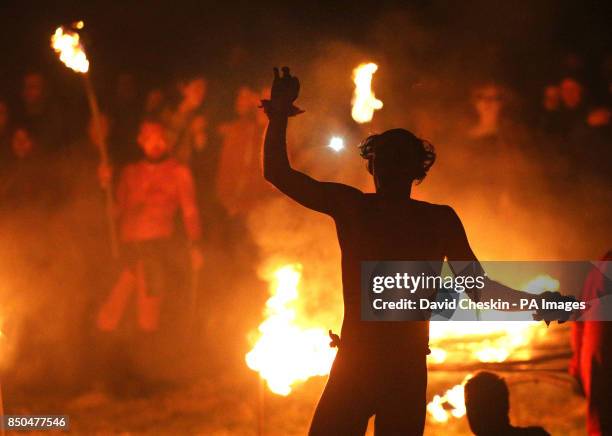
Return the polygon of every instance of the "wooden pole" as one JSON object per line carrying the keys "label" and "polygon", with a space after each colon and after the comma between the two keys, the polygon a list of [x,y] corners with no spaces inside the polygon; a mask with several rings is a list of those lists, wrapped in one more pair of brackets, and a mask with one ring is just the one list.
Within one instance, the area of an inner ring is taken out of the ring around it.
{"label": "wooden pole", "polygon": [[258,436],[264,436],[264,428],[265,396],[265,381],[263,377],[259,373],[259,393],[258,398],[259,396],[258,403],[258,433],[257,431]]}
{"label": "wooden pole", "polygon": [[[83,76],[86,94],[92,117],[93,124],[98,140],[97,146],[101,164],[106,167],[110,167],[110,162],[108,154],[108,147],[102,133],[101,116],[97,98],[95,93],[88,73],[84,73]],[[113,188],[112,179],[104,188],[106,213],[107,217],[107,222],[112,254],[115,259],[119,257],[119,252],[114,213]]]}

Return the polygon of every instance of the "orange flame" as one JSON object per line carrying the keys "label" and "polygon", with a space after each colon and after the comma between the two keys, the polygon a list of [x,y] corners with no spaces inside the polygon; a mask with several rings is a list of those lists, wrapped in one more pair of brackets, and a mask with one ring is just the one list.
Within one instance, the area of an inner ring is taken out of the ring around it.
{"label": "orange flame", "polygon": [[[59,26],[51,38],[51,46],[59,55],[60,60],[68,67],[77,72],[82,73],[88,72],[89,68],[89,61],[88,61],[83,47],[80,41],[80,37],[78,33],[68,30],[61,26]],[[81,26],[77,26],[78,28],[82,28],[82,21]]]}
{"label": "orange flame", "polygon": [[[266,304],[264,319],[258,329],[258,337],[252,348],[245,356],[247,366],[260,374],[272,392],[286,397],[295,385],[312,377],[328,375],[337,350],[329,348],[329,339],[324,328],[317,326],[317,319],[312,319],[300,313],[300,298],[299,291],[302,274],[302,264],[285,264],[274,269],[264,277],[270,282],[270,297]],[[484,362],[501,362],[511,357],[525,359],[530,358],[530,351],[525,348],[531,340],[541,336],[546,330],[543,323],[532,322],[494,321],[430,322],[430,340],[432,352],[428,358],[429,363],[439,364],[456,358],[447,341],[451,340],[459,346],[460,354],[467,352],[469,360]],[[465,406],[463,402],[463,386],[467,377],[462,384],[453,387],[442,395],[436,395],[426,408],[434,421],[445,422],[453,417],[459,418],[465,414]],[[558,289],[559,282],[549,276],[539,275],[521,288],[533,292]]]}
{"label": "orange flame", "polygon": [[352,118],[359,123],[366,123],[372,120],[375,110],[380,110],[383,106],[383,102],[376,98],[371,88],[373,74],[377,71],[378,67],[375,63],[363,63],[353,70],[353,79],[355,86],[352,102]]}
{"label": "orange flame", "polygon": [[[503,362],[511,356],[515,357],[528,358],[529,355],[521,356],[518,350],[528,345],[531,340],[545,332],[544,324],[540,322],[486,321],[474,322],[446,321],[446,322],[430,322],[430,337],[432,354],[428,357],[431,363],[440,363],[445,362],[449,353],[435,346],[448,339],[473,337],[483,339],[473,342],[465,342],[462,346],[469,352],[472,359],[482,362]],[[466,414],[463,393],[463,386],[472,375],[468,374],[461,384],[456,385],[441,395],[435,395],[427,407],[428,412],[435,422],[443,423],[448,421],[451,417],[460,418]],[[539,275],[522,287],[523,290],[538,293],[545,291],[555,291],[559,289],[559,281],[547,275]]]}
{"label": "orange flame", "polygon": [[432,416],[435,421],[443,423],[448,421],[451,417],[460,418],[466,414],[466,409],[464,399],[464,388],[465,384],[472,376],[470,373],[461,383],[448,390],[442,395],[434,395],[433,399],[427,406],[427,412]]}
{"label": "orange flame", "polygon": [[289,264],[277,268],[269,278],[271,295],[266,304],[265,318],[258,328],[260,335],[252,350],[245,357],[248,367],[258,372],[272,392],[285,396],[291,392],[293,385],[314,376],[328,375],[337,350],[329,347],[330,340],[325,329],[301,326],[301,320],[297,315],[298,289],[301,278],[301,264]]}

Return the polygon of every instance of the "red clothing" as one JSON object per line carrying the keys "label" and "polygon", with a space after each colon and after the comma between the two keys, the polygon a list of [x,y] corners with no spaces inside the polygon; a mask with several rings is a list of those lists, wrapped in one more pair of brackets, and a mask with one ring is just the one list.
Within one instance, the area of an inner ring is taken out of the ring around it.
{"label": "red clothing", "polygon": [[198,240],[201,235],[201,229],[199,215],[195,199],[195,190],[193,178],[190,169],[171,158],[155,163],[145,160],[126,166],[122,172],[117,190],[117,199],[120,237],[123,242],[132,242],[170,237],[174,232],[175,228],[174,217],[180,206],[186,231],[190,240]]}
{"label": "red clothing", "polygon": [[[612,322],[598,321],[585,321],[583,322],[575,322],[572,328],[572,346],[574,354],[570,364],[570,372],[582,385],[588,403],[587,422],[588,434],[592,436],[612,434]],[[605,277],[610,275],[610,270],[606,271],[612,256],[611,251],[601,260],[605,261],[596,265],[588,275],[584,285],[582,299],[584,301],[594,300],[608,295],[612,292],[609,288],[610,279]]]}

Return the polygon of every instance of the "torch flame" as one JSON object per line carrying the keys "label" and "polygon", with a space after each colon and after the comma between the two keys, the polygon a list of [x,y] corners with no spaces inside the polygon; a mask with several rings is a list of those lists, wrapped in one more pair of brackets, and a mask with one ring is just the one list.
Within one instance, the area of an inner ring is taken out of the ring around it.
{"label": "torch flame", "polygon": [[375,110],[380,110],[383,106],[383,102],[376,98],[371,88],[373,74],[377,71],[378,67],[375,63],[363,63],[353,70],[353,79],[355,86],[352,102],[352,118],[359,123],[371,122]]}
{"label": "torch flame", "polygon": [[51,46],[59,55],[60,60],[68,67],[77,72],[82,73],[86,73],[89,68],[89,61],[88,61],[83,47],[80,41],[80,37],[78,33],[68,30],[61,26],[59,26],[51,38]]}
{"label": "torch flame", "polygon": [[289,264],[277,268],[272,274],[270,286],[271,295],[266,304],[265,319],[258,328],[260,336],[253,348],[245,357],[248,367],[258,372],[272,392],[285,396],[289,394],[293,385],[314,376],[328,375],[336,352],[329,345],[330,340],[324,328],[306,328],[300,325],[295,305],[299,295],[298,289],[301,278],[301,264]]}

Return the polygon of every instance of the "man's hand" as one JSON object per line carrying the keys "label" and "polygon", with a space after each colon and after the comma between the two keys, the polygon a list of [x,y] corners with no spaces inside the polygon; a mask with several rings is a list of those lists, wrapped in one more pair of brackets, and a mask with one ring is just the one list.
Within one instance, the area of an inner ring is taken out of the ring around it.
{"label": "man's hand", "polygon": [[268,116],[277,115],[294,116],[304,112],[293,104],[299,94],[300,84],[298,78],[291,75],[288,67],[283,67],[281,76],[278,68],[274,66],[274,78],[271,90],[271,96],[270,100],[261,100],[262,106]]}
{"label": "man's hand", "polygon": [[[572,311],[548,309],[539,308],[533,316],[533,320],[539,321],[543,320],[548,325],[553,321],[558,321],[559,323],[563,323],[569,320],[576,311]],[[547,291],[539,295],[540,298],[549,302],[573,303],[577,301],[575,297],[563,295],[558,292]]]}

